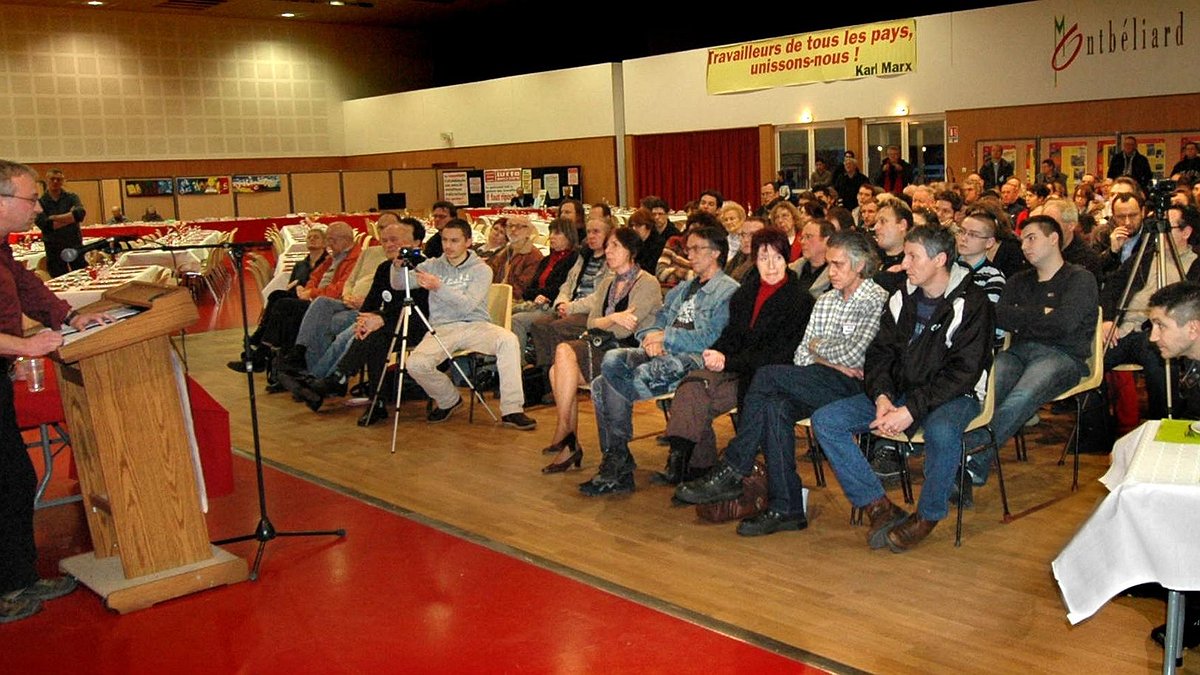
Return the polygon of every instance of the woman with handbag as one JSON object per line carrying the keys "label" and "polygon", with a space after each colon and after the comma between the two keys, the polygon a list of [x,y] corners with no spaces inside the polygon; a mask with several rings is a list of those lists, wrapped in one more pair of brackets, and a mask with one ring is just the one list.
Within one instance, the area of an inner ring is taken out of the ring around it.
{"label": "woman with handbag", "polygon": [[616,347],[636,344],[635,333],[650,327],[658,310],[662,305],[662,296],[657,279],[636,265],[636,258],[642,241],[632,229],[622,228],[612,233],[605,248],[606,262],[612,272],[587,299],[591,304],[585,333],[578,339],[560,343],[556,348],[550,378],[557,411],[557,422],[552,444],[544,449],[543,453],[557,453],[553,462],[542,469],[543,473],[557,473],[581,465],[583,451],[576,438],[578,412],[577,389],[597,377],[604,352]]}

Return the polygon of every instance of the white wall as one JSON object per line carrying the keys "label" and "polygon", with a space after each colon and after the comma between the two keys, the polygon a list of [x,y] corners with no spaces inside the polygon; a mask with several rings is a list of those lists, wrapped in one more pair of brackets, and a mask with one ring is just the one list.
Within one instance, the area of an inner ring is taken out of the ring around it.
{"label": "white wall", "polygon": [[[917,18],[917,65],[913,74],[813,84],[709,97],[705,84],[707,51],[702,49],[623,62],[626,133],[637,134],[796,123],[807,108],[817,123],[852,117],[892,116],[898,103],[906,103],[910,114],[940,113],[944,110],[1194,92],[1200,89],[1192,62],[1200,46],[1200,0],[1134,3],[1105,0],[1082,2],[1048,1]],[[1146,20],[1146,27],[1179,24],[1179,11],[1184,11],[1184,46],[1088,55],[1086,44],[1075,62],[1056,77],[1050,63],[1056,44],[1055,17],[1065,17],[1067,27],[1077,23],[1083,36],[1094,36],[1112,20],[1119,36],[1122,21],[1133,16]]]}
{"label": "white wall", "polygon": [[349,101],[344,106],[346,153],[352,155],[447,148],[440,135],[444,132],[453,132],[455,147],[464,147],[614,135],[617,129],[613,91],[614,64],[596,65]]}
{"label": "white wall", "polygon": [[373,66],[385,53],[397,68],[407,63],[397,30],[122,12],[103,9],[4,5],[0,13],[0,156],[28,162],[59,162],[342,155],[342,102],[350,96],[394,89],[403,78]]}

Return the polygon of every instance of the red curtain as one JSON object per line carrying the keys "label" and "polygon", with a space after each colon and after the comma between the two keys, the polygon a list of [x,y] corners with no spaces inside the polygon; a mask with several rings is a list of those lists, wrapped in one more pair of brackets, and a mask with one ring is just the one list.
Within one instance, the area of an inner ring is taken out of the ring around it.
{"label": "red curtain", "polygon": [[725,199],[735,201],[745,206],[758,204],[760,171],[759,132],[757,128],[746,128],[667,134],[637,135],[634,140],[636,186],[633,207],[644,196],[657,195],[665,199],[673,210],[682,209],[687,202],[697,199],[703,190],[713,189],[721,192]]}

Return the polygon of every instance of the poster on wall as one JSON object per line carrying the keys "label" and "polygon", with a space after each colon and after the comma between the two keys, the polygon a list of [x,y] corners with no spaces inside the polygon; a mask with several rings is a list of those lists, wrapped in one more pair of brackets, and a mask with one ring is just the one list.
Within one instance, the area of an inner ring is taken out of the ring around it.
{"label": "poster on wall", "polygon": [[1147,157],[1153,177],[1162,178],[1167,170],[1167,147],[1166,138],[1151,138],[1139,139],[1138,146],[1140,152]]}
{"label": "poster on wall", "polygon": [[1067,188],[1071,192],[1087,170],[1087,142],[1083,140],[1065,140],[1061,141],[1050,141],[1049,146],[1048,159],[1053,160],[1060,171],[1067,176]]}
{"label": "poster on wall", "polygon": [[482,183],[482,176],[469,176],[468,181],[468,189],[470,194],[475,195],[479,195],[483,192]]}
{"label": "poster on wall", "polygon": [[569,168],[567,171],[567,181],[568,185],[573,186],[579,185],[579,168]]}
{"label": "poster on wall", "polygon": [[276,192],[281,191],[281,177],[278,175],[236,175],[232,177],[232,192],[241,193]]}
{"label": "poster on wall", "polygon": [[912,19],[843,28],[733,45],[711,49],[707,51],[707,94],[714,95],[817,82],[910,74],[914,72],[916,65],[916,21]]}
{"label": "poster on wall", "polygon": [[192,177],[176,179],[176,192],[181,195],[224,195],[230,193],[230,176],[216,176],[214,177]]}
{"label": "poster on wall", "polygon": [[169,195],[173,194],[173,182],[169,179],[142,179],[138,180],[125,180],[125,194],[129,197],[151,197]]}
{"label": "poster on wall", "polygon": [[559,175],[555,173],[551,173],[543,176],[543,184],[547,194],[547,198],[553,200],[557,200],[561,198],[559,178]]}
{"label": "poster on wall", "polygon": [[465,206],[469,204],[469,198],[467,186],[467,177],[468,175],[466,171],[447,171],[442,173],[442,184],[443,198],[448,201],[457,206]]}
{"label": "poster on wall", "polygon": [[518,188],[523,188],[522,169],[518,168],[509,168],[505,169],[485,169],[483,177],[485,202],[490,205],[495,204],[507,205],[515,194]]}

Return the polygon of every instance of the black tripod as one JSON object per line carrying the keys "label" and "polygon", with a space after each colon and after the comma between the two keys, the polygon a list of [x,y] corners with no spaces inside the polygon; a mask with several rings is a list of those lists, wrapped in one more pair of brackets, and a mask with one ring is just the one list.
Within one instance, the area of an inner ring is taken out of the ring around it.
{"label": "black tripod", "polygon": [[[434,337],[443,352],[471,390],[472,394],[484,407],[495,422],[500,421],[479,392],[472,379],[467,376],[431,325],[424,313],[415,303],[412,297],[409,275],[410,265],[404,257],[406,250],[402,250],[398,259],[403,279],[404,293],[400,320],[396,324],[388,349],[386,353],[391,354],[399,340],[401,346],[398,359],[396,394],[396,409],[394,414],[393,429],[390,452],[395,454],[400,416],[399,412],[403,382],[407,367],[409,326],[411,316],[414,311],[425,326],[428,334]],[[368,410],[373,411],[378,402],[387,365],[386,360],[378,378],[379,385],[375,387],[375,392]],[[391,300],[391,291],[384,291],[383,298],[387,303]]]}
{"label": "black tripod", "polygon": [[255,539],[259,542],[253,565],[249,576],[251,580],[257,580],[266,544],[277,537],[322,536],[345,537],[346,529],[307,531],[277,531],[268,516],[267,509],[254,380],[254,370],[251,355],[243,261],[246,250],[253,248],[267,248],[272,245],[268,242],[249,242],[212,245],[213,248],[227,247],[235,263],[234,267],[239,279],[239,290],[242,306],[243,352],[244,366],[247,376],[260,517],[255,530],[250,534],[214,541],[215,546]]}

